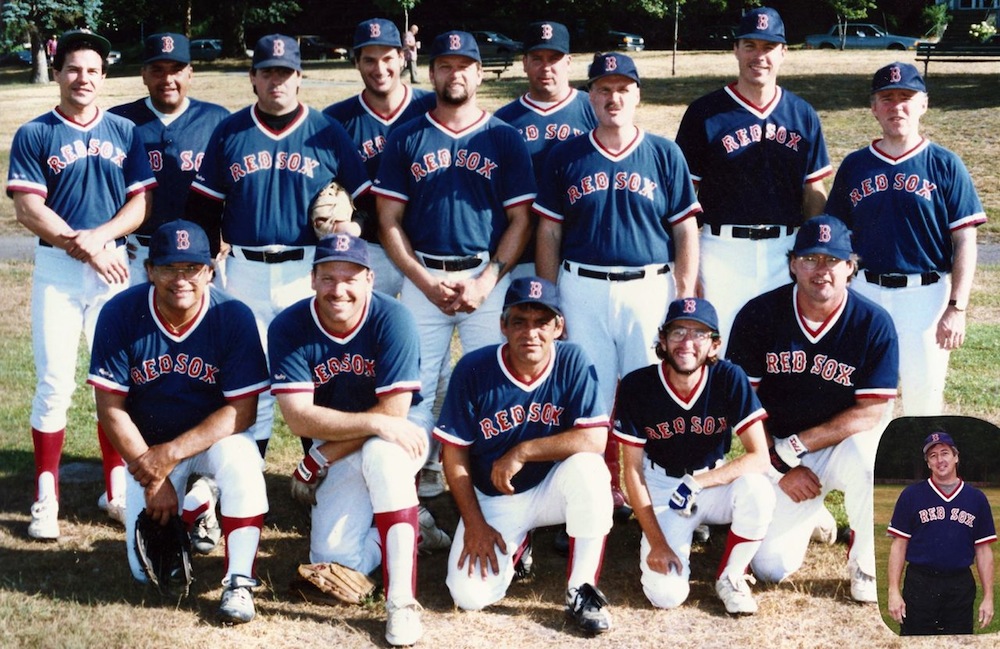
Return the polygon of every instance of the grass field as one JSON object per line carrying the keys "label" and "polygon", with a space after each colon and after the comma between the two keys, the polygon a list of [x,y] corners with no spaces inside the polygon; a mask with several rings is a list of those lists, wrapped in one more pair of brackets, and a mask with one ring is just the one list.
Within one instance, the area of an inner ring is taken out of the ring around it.
{"label": "grass field", "polygon": [[[101,488],[90,391],[79,388],[71,415],[64,463],[77,470],[63,475],[62,537],[58,543],[35,543],[24,538],[31,501],[33,462],[27,420],[34,379],[28,330],[30,263],[0,262],[0,293],[6,300],[0,315],[0,382],[7,396],[0,402],[0,646],[51,647],[202,647],[214,645],[285,648],[309,643],[351,647],[384,646],[382,607],[331,607],[305,603],[287,588],[296,564],[307,557],[307,515],[287,498],[287,476],[297,460],[298,442],[279,426],[268,457],[267,478],[271,504],[257,567],[266,587],[257,593],[259,619],[240,628],[221,629],[212,624],[223,566],[223,551],[196,559],[193,595],[183,603],[165,602],[130,580],[120,533],[94,505]],[[616,527],[610,537],[601,586],[612,600],[615,630],[607,636],[586,641],[569,630],[560,607],[565,576],[565,561],[550,551],[552,530],[541,530],[536,545],[536,578],[513,586],[505,602],[482,613],[464,614],[454,610],[444,585],[445,557],[439,554],[420,560],[419,596],[425,608],[425,647],[646,647],[666,644],[697,647],[904,647],[883,623],[875,606],[859,606],[850,601],[844,567],[845,545],[811,547],[806,566],[787,584],[756,588],[761,613],[749,619],[728,618],[713,593],[712,578],[724,542],[724,530],[717,530],[712,543],[695,550],[691,599],[681,610],[653,611],[638,586],[638,528],[634,522]],[[1000,140],[1000,94],[995,66],[934,64],[929,80],[932,110],[925,120],[928,135],[960,153],[971,169],[992,222],[980,230],[981,239],[1000,241],[1000,173],[994,159]],[[867,89],[872,71],[893,59],[888,53],[801,52],[789,52],[781,85],[809,100],[820,112],[834,164],[876,135],[876,124],[867,109]],[[969,343],[954,356],[947,396],[949,412],[998,420],[1000,408],[1000,268],[980,267],[970,313]],[[687,102],[731,80],[736,64],[730,54],[682,53],[677,60],[677,77],[670,76],[671,60],[665,53],[645,52],[636,57],[644,81],[640,123],[650,131],[673,136]],[[18,84],[19,72],[0,71],[0,171],[5,179],[10,142],[17,125],[55,105],[57,87]],[[201,68],[196,76],[192,95],[237,109],[252,100],[244,64]],[[359,91],[356,73],[343,63],[307,68],[301,98],[312,106],[321,107]],[[113,70],[101,105],[110,106],[144,94],[134,66]],[[501,81],[487,81],[480,93],[483,105],[494,110],[524,89],[520,72],[507,72]],[[445,529],[453,530],[457,518],[447,495],[429,503]],[[14,220],[10,200],[0,201],[0,234],[23,234]],[[995,646],[995,637],[950,639],[949,646]],[[574,79],[583,79],[588,57],[581,54],[574,63]],[[907,640],[905,647],[933,647],[938,643]]]}

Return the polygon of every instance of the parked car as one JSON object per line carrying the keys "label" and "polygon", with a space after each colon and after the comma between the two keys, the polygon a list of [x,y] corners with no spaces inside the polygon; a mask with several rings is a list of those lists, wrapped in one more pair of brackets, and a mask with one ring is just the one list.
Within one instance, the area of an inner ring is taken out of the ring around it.
{"label": "parked car", "polygon": [[190,42],[190,53],[192,61],[213,61],[221,57],[223,49],[221,39],[203,38],[205,39],[195,39]]}
{"label": "parked car", "polygon": [[24,49],[1,55],[0,56],[0,66],[11,67],[30,66],[32,61],[30,50]]}
{"label": "parked car", "polygon": [[295,37],[299,44],[302,59],[307,60],[316,60],[325,61],[329,59],[344,59],[348,58],[348,50],[342,47],[338,47],[324,40],[319,35],[300,35]]}
{"label": "parked car", "polygon": [[512,56],[519,55],[523,49],[523,43],[512,39],[504,34],[493,31],[474,31],[472,34],[476,40],[481,56],[485,58]]}
{"label": "parked car", "polygon": [[[927,42],[920,38],[890,34],[875,24],[861,23],[845,23],[846,34],[843,41],[844,49],[865,49],[904,50],[915,49],[918,43]],[[841,35],[841,25],[836,24],[825,34],[808,35],[805,39],[805,48],[810,49],[840,49],[842,40]]]}
{"label": "parked car", "polygon": [[120,51],[114,50],[110,50],[106,60],[109,66],[117,64],[121,61],[122,55]]}
{"label": "parked car", "polygon": [[712,25],[701,29],[697,30],[679,39],[680,48],[691,50],[731,50],[736,40],[737,25]]}
{"label": "parked car", "polygon": [[620,31],[609,31],[607,35],[607,43],[605,47],[610,50],[635,51],[641,51],[645,49],[644,40],[640,35],[632,33]]}

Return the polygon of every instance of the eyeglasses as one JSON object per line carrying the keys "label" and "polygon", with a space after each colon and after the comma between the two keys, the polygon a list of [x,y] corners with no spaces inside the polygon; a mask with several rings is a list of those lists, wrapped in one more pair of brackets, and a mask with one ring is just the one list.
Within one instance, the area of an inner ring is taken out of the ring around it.
{"label": "eyeglasses", "polygon": [[696,329],[684,327],[675,327],[669,329],[666,333],[666,338],[671,342],[681,342],[689,338],[699,343],[717,336],[714,331],[702,329]]}
{"label": "eyeglasses", "polygon": [[833,269],[846,260],[823,255],[806,255],[797,257],[797,259],[802,267],[810,271],[815,270],[821,266],[821,265],[827,269]]}
{"label": "eyeglasses", "polygon": [[164,278],[170,280],[181,278],[188,280],[196,279],[207,269],[206,265],[198,264],[200,265],[172,266],[155,266],[156,272]]}

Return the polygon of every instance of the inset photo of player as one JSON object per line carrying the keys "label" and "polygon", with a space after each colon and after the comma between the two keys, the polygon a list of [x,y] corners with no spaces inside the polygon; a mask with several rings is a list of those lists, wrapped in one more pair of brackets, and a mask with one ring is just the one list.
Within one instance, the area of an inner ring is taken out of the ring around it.
{"label": "inset photo of player", "polygon": [[878,599],[883,620],[890,629],[904,636],[995,633],[1000,627],[994,619],[997,576],[993,554],[998,519],[991,504],[1000,502],[1000,483],[991,461],[1000,454],[1000,429],[992,423],[969,417],[950,416],[946,417],[904,417],[893,420],[884,433],[876,457],[874,499]]}

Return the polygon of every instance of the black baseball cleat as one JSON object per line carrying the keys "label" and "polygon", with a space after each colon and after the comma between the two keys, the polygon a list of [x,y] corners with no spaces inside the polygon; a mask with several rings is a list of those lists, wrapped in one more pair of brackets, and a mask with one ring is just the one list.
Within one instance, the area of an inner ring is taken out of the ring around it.
{"label": "black baseball cleat", "polygon": [[613,624],[609,613],[605,608],[609,602],[602,592],[593,585],[585,583],[577,589],[571,588],[566,591],[566,614],[572,616],[579,628],[587,634],[594,635],[609,631]]}

